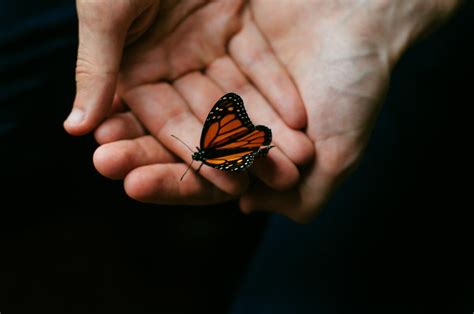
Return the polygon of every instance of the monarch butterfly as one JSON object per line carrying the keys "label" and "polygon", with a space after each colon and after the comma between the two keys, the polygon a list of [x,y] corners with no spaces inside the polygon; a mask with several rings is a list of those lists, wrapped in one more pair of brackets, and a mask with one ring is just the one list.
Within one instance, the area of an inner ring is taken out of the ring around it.
{"label": "monarch butterfly", "polygon": [[[268,146],[272,140],[272,132],[268,127],[261,125],[254,126],[250,120],[247,114],[241,97],[234,93],[228,93],[219,99],[210,111],[204,124],[200,140],[200,147],[196,147],[197,151],[192,153],[192,161],[191,163],[181,178],[182,180],[192,164],[194,160],[203,162],[197,171],[199,171],[203,164],[224,171],[244,171],[252,165],[255,157],[263,157],[267,155],[269,151],[273,146]],[[171,135],[187,146],[192,152],[192,149],[177,137],[173,135]]]}

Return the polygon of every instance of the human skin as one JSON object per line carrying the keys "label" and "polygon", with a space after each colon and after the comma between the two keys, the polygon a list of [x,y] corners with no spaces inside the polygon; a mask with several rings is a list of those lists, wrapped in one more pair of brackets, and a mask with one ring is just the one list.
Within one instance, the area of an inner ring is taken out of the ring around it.
{"label": "human skin", "polygon": [[[152,15],[156,21],[127,48],[120,63],[114,63],[118,74],[118,88],[108,88],[108,102],[98,102],[102,108],[80,124],[64,124],[71,134],[82,134],[93,129],[105,114],[110,113],[95,131],[96,140],[102,145],[95,152],[94,160],[97,170],[109,178],[124,179],[125,191],[136,200],[157,203],[204,204],[239,198],[242,211],[265,210],[281,213],[299,222],[305,222],[314,217],[340,183],[356,165],[364,150],[388,85],[391,70],[407,47],[450,15],[458,5],[459,1],[390,1],[386,0],[362,1],[271,1],[260,0],[247,3],[236,1],[188,4],[186,8],[176,6]],[[191,171],[183,181],[179,180],[190,159],[190,152],[169,135],[175,134],[191,145],[198,143],[203,121],[214,101],[227,91],[234,91],[243,97],[251,119],[256,123],[273,128],[275,147],[268,157],[252,167],[252,188],[247,190],[248,174],[228,174],[204,166],[199,175]],[[122,105],[118,97],[111,101],[115,92],[131,111],[121,112]]]}

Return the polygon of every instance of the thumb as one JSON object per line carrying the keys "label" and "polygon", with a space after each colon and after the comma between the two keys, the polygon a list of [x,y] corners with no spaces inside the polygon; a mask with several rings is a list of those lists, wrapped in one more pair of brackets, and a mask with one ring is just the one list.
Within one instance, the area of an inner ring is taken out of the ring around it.
{"label": "thumb", "polygon": [[127,30],[130,24],[127,15],[127,11],[122,8],[114,7],[112,2],[106,5],[108,1],[100,2],[77,1],[77,8],[79,23],[79,44],[76,68],[76,95],[72,110],[64,124],[66,131],[73,135],[81,135],[91,131],[103,120],[111,108],[114,97],[117,82],[117,78]]}

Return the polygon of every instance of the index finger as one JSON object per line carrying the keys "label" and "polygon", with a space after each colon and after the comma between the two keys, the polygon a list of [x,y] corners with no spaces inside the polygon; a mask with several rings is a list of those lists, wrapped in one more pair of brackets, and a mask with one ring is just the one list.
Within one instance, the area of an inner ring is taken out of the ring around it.
{"label": "index finger", "polygon": [[[145,127],[148,130],[166,147],[182,159],[190,163],[192,152],[170,135],[174,135],[190,146],[198,143],[202,128],[202,124],[189,108],[186,103],[174,89],[173,87],[166,83],[153,84],[146,85],[133,89],[125,94],[125,98],[129,106]],[[209,167],[202,167],[200,174],[220,189],[232,195],[238,195],[242,193],[246,190],[248,182],[247,174],[243,173],[234,173],[228,174]],[[198,163],[193,163],[194,169],[200,166]]]}
{"label": "index finger", "polygon": [[275,109],[288,126],[295,129],[301,129],[305,127],[307,122],[306,111],[298,91],[289,74],[272,50],[272,49],[260,32],[248,13],[245,15],[243,28],[232,39],[229,44],[229,53],[241,70],[253,83]]}

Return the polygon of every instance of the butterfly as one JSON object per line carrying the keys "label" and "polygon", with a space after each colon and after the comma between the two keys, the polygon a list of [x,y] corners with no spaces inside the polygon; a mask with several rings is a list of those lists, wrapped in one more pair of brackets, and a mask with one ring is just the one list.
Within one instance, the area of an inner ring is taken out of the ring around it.
{"label": "butterfly", "polygon": [[[240,96],[234,93],[228,93],[219,99],[210,111],[204,123],[200,140],[200,147],[196,147],[197,151],[192,153],[192,162],[181,178],[182,180],[194,161],[201,161],[202,163],[198,170],[205,164],[206,165],[224,171],[243,171],[249,168],[253,164],[255,157],[263,157],[267,155],[269,151],[273,146],[269,146],[272,140],[272,132],[268,127],[261,125],[254,126],[250,120],[246,112],[243,101]],[[187,146],[192,151],[185,143],[175,136],[171,135]]]}

